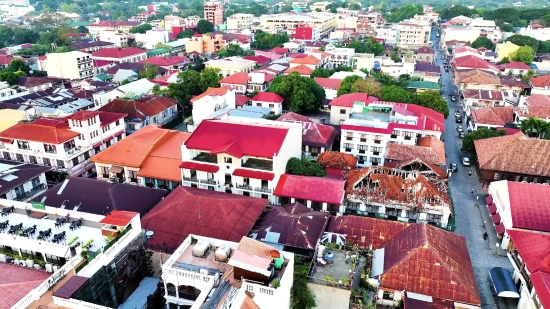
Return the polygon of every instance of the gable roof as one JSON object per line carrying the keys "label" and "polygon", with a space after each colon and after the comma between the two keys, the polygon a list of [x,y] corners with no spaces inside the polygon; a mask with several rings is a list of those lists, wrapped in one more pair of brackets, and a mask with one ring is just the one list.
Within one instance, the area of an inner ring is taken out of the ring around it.
{"label": "gable roof", "polygon": [[526,102],[525,102],[528,107],[545,106],[550,106],[550,96],[545,95],[541,94],[535,94],[528,97],[527,96]]}
{"label": "gable roof", "polygon": [[175,56],[167,57],[153,56],[155,57],[150,57],[144,60],[139,61],[139,63],[147,63],[151,65],[160,66],[170,66],[176,64],[185,62],[187,58],[183,56]]}
{"label": "gable roof", "polygon": [[0,178],[0,194],[6,193],[11,190],[17,187],[46,172],[47,171],[51,170],[51,167],[31,164],[23,163],[12,161],[4,160],[0,160],[0,165],[2,165],[2,173],[8,170],[12,170],[14,172],[8,173],[16,177],[15,179],[7,178]]}
{"label": "gable roof", "polygon": [[454,58],[453,61],[457,68],[458,67],[472,68],[483,69],[489,70],[500,71],[499,67],[485,60],[475,56],[471,55],[467,55],[462,57]]}
{"label": "gable roof", "polygon": [[435,54],[434,50],[428,47],[424,47],[426,46],[422,47],[418,49],[417,50],[417,54]]}
{"label": "gable roof", "polygon": [[550,232],[550,227],[547,223],[550,218],[550,204],[548,204],[546,197],[550,192],[550,187],[542,184],[534,183],[529,183],[506,181],[508,192],[508,197],[510,209],[512,225],[513,228],[542,231]]}
{"label": "gable roof", "polygon": [[523,62],[511,61],[513,62],[506,63],[501,65],[501,67],[503,70],[507,70],[509,69],[514,70],[512,69],[527,70],[531,70],[531,67]]}
{"label": "gable roof", "polygon": [[246,72],[239,72],[234,74],[233,74],[218,81],[219,84],[231,84],[246,85],[248,82],[248,73]]}
{"label": "gable roof", "polygon": [[500,78],[496,75],[486,71],[477,69],[472,69],[468,70],[460,70],[456,72],[456,82],[461,83],[467,84],[465,83],[482,84],[491,84],[496,85],[500,84]]}
{"label": "gable roof", "polygon": [[305,65],[302,64],[291,68],[286,69],[283,73],[286,74],[290,74],[294,72],[296,72],[300,74],[300,75],[309,76],[313,73],[314,69],[310,68]]}
{"label": "gable roof", "polygon": [[7,263],[0,263],[0,272],[3,276],[0,276],[0,308],[13,308],[17,303],[45,281],[52,275],[48,272],[36,270],[31,268],[22,267]]}
{"label": "gable roof", "polygon": [[338,134],[338,132],[334,127],[327,125],[320,124],[313,121],[307,117],[297,114],[293,112],[289,112],[282,115],[276,121],[291,122],[297,122],[302,124],[302,144],[314,147],[323,147],[327,149],[331,147]]}
{"label": "gable roof", "polygon": [[387,159],[402,161],[406,161],[416,159],[418,159],[428,164],[439,165],[446,165],[446,160],[443,141],[439,140],[434,137],[427,136],[418,140],[418,145],[408,145],[395,143],[391,143],[387,145],[385,157]]}
{"label": "gable roof", "polygon": [[[115,75],[119,70],[130,70],[134,71],[138,73],[144,69],[144,63],[132,62],[121,62],[123,63],[118,63],[115,65],[106,70],[105,74],[111,75]],[[158,72],[161,76],[162,75],[169,71],[168,70],[162,67],[158,67]],[[102,61],[100,60],[94,60],[94,62],[97,61]]]}
{"label": "gable roof", "polygon": [[155,116],[169,108],[176,106],[177,102],[175,99],[169,98],[162,96],[146,96],[135,100],[115,99],[98,109],[101,111],[114,112],[127,114],[126,120],[131,121],[144,121],[147,117],[151,117]]}
{"label": "gable roof", "polygon": [[463,303],[477,305],[481,304],[478,288],[464,237],[424,223],[420,223],[411,225],[388,241],[384,247],[384,263],[380,283],[381,287],[397,290],[402,290]]}
{"label": "gable roof", "polygon": [[104,48],[98,51],[92,53],[92,57],[113,58],[119,58],[119,59],[128,57],[140,54],[146,53],[147,51],[139,48],[133,47],[129,47],[125,48]]}
{"label": "gable roof", "polygon": [[379,98],[371,96],[365,93],[352,93],[350,94],[346,94],[342,95],[337,98],[333,99],[329,105],[332,107],[333,106],[346,107],[351,108],[355,102],[362,102],[366,103],[377,102]]}
{"label": "gable roof", "polygon": [[44,125],[19,123],[1,132],[0,133],[0,138],[28,141],[32,141],[51,144],[60,144],[76,137],[80,135],[80,134],[65,128],[56,127]]}
{"label": "gable roof", "polygon": [[78,206],[78,211],[99,215],[105,215],[114,210],[119,210],[135,212],[143,216],[165,196],[167,192],[164,190],[127,184],[113,183],[95,179],[69,176],[65,180],[38,196],[31,200],[44,202],[47,206],[71,210]]}
{"label": "gable roof", "polygon": [[531,275],[530,277],[532,284],[536,291],[538,297],[542,306],[546,308],[550,306],[550,274],[544,273],[539,271]]}
{"label": "gable roof", "polygon": [[342,81],[341,79],[332,78],[328,78],[316,77],[314,79],[316,83],[320,86],[325,89],[332,89],[336,90],[339,89]]}
{"label": "gable roof", "polygon": [[268,206],[262,214],[250,232],[250,237],[260,241],[276,243],[299,248],[315,249],[318,241],[321,237],[323,233],[330,216],[329,214],[313,210],[299,203],[295,203],[281,206]]}
{"label": "gable roof", "polygon": [[336,205],[341,205],[343,201],[345,192],[344,189],[345,181],[339,179],[323,177],[309,176],[302,176],[287,174],[281,175],[274,191],[274,195],[318,202]]}
{"label": "gable roof", "polygon": [[284,99],[283,97],[275,93],[271,92],[260,92],[250,99],[251,101],[255,101],[273,103],[281,103],[285,100]]}
{"label": "gable roof", "polygon": [[245,59],[257,62],[259,64],[263,64],[271,62],[271,59],[262,55],[258,55],[254,56],[244,56],[243,59]]}
{"label": "gable roof", "polygon": [[517,249],[528,270],[532,274],[539,271],[550,273],[550,234],[538,232],[523,230],[510,229],[506,231],[515,247]]}
{"label": "gable roof", "polygon": [[434,73],[440,74],[441,73],[441,69],[439,66],[433,65],[427,62],[419,62],[415,64],[415,71],[421,72]]}
{"label": "gable roof", "polygon": [[534,87],[550,87],[550,75],[544,75],[546,76],[534,77],[530,79],[530,84]]}
{"label": "gable roof", "polygon": [[148,242],[148,245],[161,249],[164,245],[170,249],[175,249],[191,234],[236,242],[240,241],[249,231],[269,202],[263,199],[189,187],[179,186],[142,219],[142,228],[155,232]]}
{"label": "gable roof", "polygon": [[478,159],[480,169],[487,170],[500,171],[528,175],[533,175],[550,177],[550,156],[540,155],[542,153],[550,153],[550,140],[528,138],[521,131],[512,135],[501,136],[473,141]]}
{"label": "gable roof", "polygon": [[313,55],[308,55],[307,57],[301,58],[294,58],[289,61],[289,63],[299,64],[306,65],[317,65],[320,61],[320,59],[319,59]]}
{"label": "gable roof", "polygon": [[190,149],[205,150],[212,154],[225,153],[240,158],[244,156],[250,156],[266,158],[273,158],[274,155],[278,155],[284,141],[288,132],[288,128],[246,123],[235,123],[217,120],[203,120],[185,143],[186,147]]}
{"label": "gable roof", "polygon": [[514,107],[486,107],[475,110],[472,110],[472,118],[475,124],[483,124],[498,125],[503,126],[507,123],[512,123],[514,120]]}
{"label": "gable roof", "polygon": [[208,87],[208,89],[204,92],[203,93],[192,98],[191,98],[190,102],[194,103],[195,102],[203,98],[204,97],[211,95],[214,96],[222,96],[226,94],[230,89],[224,88],[218,88]]}

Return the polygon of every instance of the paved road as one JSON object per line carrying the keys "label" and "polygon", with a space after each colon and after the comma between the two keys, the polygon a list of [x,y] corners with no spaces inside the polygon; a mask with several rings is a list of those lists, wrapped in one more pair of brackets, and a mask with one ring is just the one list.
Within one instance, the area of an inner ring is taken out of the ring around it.
{"label": "paved road", "polygon": [[[455,162],[458,166],[458,172],[453,174],[449,180],[449,186],[454,205],[454,213],[457,227],[455,232],[465,237],[481,297],[482,303],[482,308],[498,308],[503,309],[514,308],[508,306],[500,299],[495,299],[492,292],[492,288],[488,279],[489,269],[499,266],[514,271],[504,251],[499,249],[495,256],[497,239],[496,233],[486,206],[480,182],[473,167],[468,167],[461,164],[463,155],[460,150],[457,129],[457,125],[462,125],[466,130],[466,124],[456,124],[454,114],[456,110],[462,110],[459,104],[450,100],[449,94],[455,94],[456,88],[452,83],[450,74],[444,71],[441,56],[442,52],[437,46],[438,39],[434,30],[432,37],[433,46],[436,53],[436,65],[442,66],[443,97],[447,100],[450,112],[449,116],[445,123],[445,131],[443,135],[447,160],[447,165]],[[489,236],[489,240],[484,240],[483,235],[486,230]],[[467,175],[471,169],[472,176]],[[477,200],[479,207],[474,206]]]}

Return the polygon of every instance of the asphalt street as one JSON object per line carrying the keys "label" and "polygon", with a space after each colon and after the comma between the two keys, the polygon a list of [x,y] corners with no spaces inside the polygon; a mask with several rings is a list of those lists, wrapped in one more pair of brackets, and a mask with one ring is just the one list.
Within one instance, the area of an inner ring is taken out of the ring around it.
{"label": "asphalt street", "polygon": [[[448,101],[449,115],[445,122],[445,130],[443,134],[447,164],[456,163],[458,167],[458,171],[449,177],[449,188],[453,202],[456,227],[455,233],[459,234],[465,237],[479,290],[483,308],[491,308],[510,309],[515,308],[493,294],[493,289],[489,277],[489,270],[494,267],[503,267],[513,272],[512,266],[506,255],[504,250],[495,248],[498,239],[485,203],[481,183],[474,167],[462,165],[462,157],[467,156],[460,150],[458,134],[456,127],[460,125],[466,130],[466,123],[460,124],[456,123],[454,115],[456,110],[460,110],[463,115],[465,113],[459,103],[451,101],[450,94],[455,94],[456,88],[453,84],[451,73],[445,72],[442,56],[443,51],[438,48],[439,39],[436,35],[437,31],[432,31],[431,38],[436,55],[436,65],[441,67],[442,96]],[[485,240],[483,235],[487,231],[489,239]],[[472,176],[469,176],[468,171],[472,171]]]}

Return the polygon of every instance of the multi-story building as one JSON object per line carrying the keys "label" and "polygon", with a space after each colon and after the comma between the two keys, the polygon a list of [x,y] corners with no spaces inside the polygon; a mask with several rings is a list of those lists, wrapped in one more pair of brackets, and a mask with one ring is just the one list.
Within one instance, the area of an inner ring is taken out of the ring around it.
{"label": "multi-story building", "polygon": [[382,72],[395,78],[400,78],[398,77],[404,74],[412,75],[414,74],[416,61],[413,58],[403,59],[399,62],[394,61],[391,57],[378,56],[374,58],[374,69]]}
{"label": "multi-story building", "polygon": [[368,71],[371,71],[374,67],[375,58],[374,54],[358,53],[353,55],[352,60],[352,69],[355,71],[359,71],[364,69]]}
{"label": "multi-story building", "polygon": [[367,12],[362,12],[357,15],[357,32],[363,34],[368,34],[366,33],[374,34],[375,29],[381,24],[382,24],[386,21],[382,18],[382,14],[380,12],[372,11],[365,11]]}
{"label": "multi-story building", "polygon": [[[162,266],[162,278],[165,288],[165,298],[168,306],[186,306],[190,308],[281,308],[290,308],[290,292],[293,280],[294,254],[278,250],[271,246],[259,241],[244,236],[239,243],[196,235],[189,235]],[[217,253],[207,253],[208,249]]]}
{"label": "multi-story building", "polygon": [[375,29],[375,37],[381,40],[386,44],[395,45],[397,44],[397,38],[398,34],[397,25],[395,24],[383,24],[385,25],[381,25]]}
{"label": "multi-story building", "polygon": [[32,6],[12,5],[0,5],[0,10],[1,14],[0,17],[4,19],[19,18],[29,13],[30,12],[32,12],[36,9]]}
{"label": "multi-story building", "polygon": [[262,15],[260,18],[260,24],[268,29],[277,30],[284,30],[288,32],[293,33],[296,27],[300,25],[309,25],[313,27],[320,27],[321,29],[320,36],[328,35],[338,25],[338,15],[325,12],[312,12],[310,13],[300,13],[294,14],[288,13],[269,15]]}
{"label": "multi-story building", "polygon": [[14,200],[19,201],[27,201],[47,190],[47,185],[45,172],[50,170],[50,167],[36,165],[4,160],[0,160],[0,175],[3,175],[0,179],[0,199]]}
{"label": "multi-story building", "polygon": [[113,63],[134,62],[138,62],[147,59],[147,51],[139,48],[131,47],[126,48],[105,48],[93,53],[92,54],[92,60],[99,60],[108,61]]}
{"label": "multi-story building", "polygon": [[262,72],[241,72],[229,76],[222,79],[219,82],[222,87],[226,86],[229,87],[237,93],[244,94],[256,92],[262,92],[267,90],[275,77],[275,75]]}
{"label": "multi-story building", "polygon": [[189,40],[185,42],[185,50],[187,54],[195,52],[201,54],[204,53],[216,53],[225,47],[225,42],[221,33],[216,33],[218,34],[213,34],[195,35]]}
{"label": "multi-story building", "polygon": [[226,77],[237,73],[244,72],[250,72],[256,67],[256,62],[238,57],[229,57],[221,59],[214,60],[210,60],[204,63],[207,68],[215,68],[220,69],[219,75]]}
{"label": "multi-story building", "polygon": [[412,22],[401,22],[396,25],[397,33],[396,42],[399,47],[408,48],[418,48],[429,45],[430,41],[431,25],[420,24]]}
{"label": "multi-story building", "polygon": [[47,76],[73,80],[80,80],[89,78],[94,75],[94,68],[90,54],[77,51],[70,51],[72,52],[60,53],[51,53],[46,55],[45,65],[48,75]]}
{"label": "multi-story building", "polygon": [[125,137],[124,120],[125,114],[102,112],[80,111],[64,118],[41,118],[31,124],[21,123],[0,132],[1,141],[0,146],[3,158],[7,160],[50,166],[56,170],[66,172],[73,177],[86,173],[95,166],[87,160],[93,155],[115,143]]}
{"label": "multi-story building", "polygon": [[284,98],[276,93],[268,92],[260,92],[250,99],[250,101],[253,106],[269,108],[271,109],[271,114],[282,114],[283,108],[283,104]]}
{"label": "multi-story building", "polygon": [[247,14],[239,13],[231,16],[227,17],[227,30],[232,30],[241,31],[246,29],[250,29],[253,23],[254,14]]}
{"label": "multi-story building", "polygon": [[327,11],[326,7],[333,2],[323,1],[321,2],[316,2],[310,5],[309,7],[310,11],[314,12],[318,11],[322,12],[326,12]]}
{"label": "multi-story building", "polygon": [[94,52],[104,48],[114,48],[116,47],[114,43],[102,41],[91,41],[87,42],[81,42],[74,44],[70,45],[69,48],[77,49],[78,50],[82,52]]}
{"label": "multi-story building", "polygon": [[223,24],[223,5],[221,2],[215,1],[209,1],[204,3],[204,19],[209,21],[210,22],[215,26],[219,26],[219,25]]}
{"label": "multi-story building", "polygon": [[216,120],[203,120],[182,147],[182,161],[181,167],[183,175],[182,185],[243,195],[265,198],[275,202],[273,192],[281,175],[285,173],[288,160],[293,157],[301,158],[302,128],[301,124],[278,122],[260,119],[256,119],[245,122],[231,122]]}
{"label": "multi-story building", "polygon": [[128,37],[131,36],[127,33],[119,32],[115,30],[102,30],[99,34],[99,38],[101,38],[101,40],[105,41],[114,45],[113,47],[121,48],[128,45]]}
{"label": "multi-story building", "polygon": [[127,33],[134,27],[138,26],[143,23],[139,21],[100,21],[99,23],[93,24],[86,26],[89,31],[91,36],[95,38],[95,37],[99,35],[101,31],[106,30],[113,30],[118,32]]}
{"label": "multi-story building", "polygon": [[156,48],[160,44],[166,44],[169,40],[169,30],[156,29],[154,30],[149,30],[145,32],[147,33],[142,34],[138,33],[134,34],[135,41],[143,43],[143,47],[150,50]]}
{"label": "multi-story building", "polygon": [[294,34],[292,34],[292,38],[297,39],[303,41],[316,41],[320,39],[321,37],[321,31],[322,31],[321,27],[317,26],[317,27],[305,24],[303,25],[298,25],[294,30]]}
{"label": "multi-story building", "polygon": [[325,51],[331,55],[328,61],[332,64],[332,67],[337,67],[341,66],[352,67],[352,61],[354,57],[355,53],[355,49],[351,48],[340,48],[336,47],[332,44],[330,44],[325,47]]}
{"label": "multi-story building", "polygon": [[203,120],[208,119],[210,115],[219,110],[226,108],[236,108],[236,99],[235,94],[236,90],[232,90],[227,88],[215,88],[209,87],[205,92],[190,99],[193,109],[192,110],[193,126],[198,126]]}
{"label": "multi-story building", "polygon": [[[346,119],[342,121],[341,130],[341,144],[340,151],[356,156],[358,160],[357,165],[361,167],[367,167],[373,165],[384,165],[387,143],[396,143],[408,145],[416,145],[419,138],[426,136],[433,136],[439,140],[444,129],[444,116],[428,108],[412,104],[407,104],[377,101],[368,103],[354,102],[350,113]],[[336,107],[331,104],[331,109]]]}

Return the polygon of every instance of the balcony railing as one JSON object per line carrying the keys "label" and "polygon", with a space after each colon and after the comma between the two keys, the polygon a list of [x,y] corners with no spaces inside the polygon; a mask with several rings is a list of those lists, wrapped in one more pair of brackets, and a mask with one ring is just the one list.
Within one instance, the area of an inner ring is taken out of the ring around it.
{"label": "balcony railing", "polygon": [[380,152],[376,151],[373,151],[373,155],[377,156],[381,153]]}
{"label": "balcony railing", "polygon": [[253,187],[252,187],[248,185],[241,185],[237,184],[236,187],[238,189],[244,190],[253,191]]}
{"label": "balcony railing", "polygon": [[202,183],[206,184],[217,185],[217,181],[213,179],[200,179],[199,182]]}
{"label": "balcony railing", "polygon": [[267,193],[270,194],[272,193],[272,190],[266,187],[253,187],[249,185],[243,185],[237,184],[236,187],[237,189],[250,191],[253,192]]}
{"label": "balcony railing", "polygon": [[197,178],[195,177],[183,177],[183,181],[189,182],[193,182],[197,183],[199,182]]}
{"label": "balcony railing", "polygon": [[404,139],[407,140],[411,140],[411,136],[405,136]]}
{"label": "balcony railing", "polygon": [[368,140],[365,138],[360,138],[360,142],[365,142]]}
{"label": "balcony railing", "polygon": [[367,152],[363,149],[360,149],[358,152],[361,154],[365,154]]}
{"label": "balcony railing", "polygon": [[267,193],[271,193],[272,191],[272,190],[266,187],[255,187],[254,190],[255,191]]}
{"label": "balcony railing", "polygon": [[25,192],[22,194],[15,197],[15,200],[20,201],[22,201],[31,197],[46,188],[46,186],[45,184],[41,184],[39,185],[34,187],[29,191]]}

